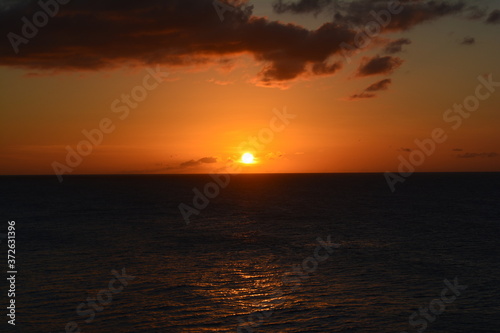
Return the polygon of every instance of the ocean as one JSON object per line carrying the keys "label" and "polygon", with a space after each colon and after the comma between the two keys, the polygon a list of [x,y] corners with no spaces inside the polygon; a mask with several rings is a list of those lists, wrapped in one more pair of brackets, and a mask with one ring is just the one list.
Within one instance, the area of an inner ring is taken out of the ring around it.
{"label": "ocean", "polygon": [[[6,277],[8,221],[15,221],[15,326],[10,323],[7,292],[10,284],[2,284],[2,332],[343,332],[489,332],[500,332],[500,173],[422,173],[412,175],[392,193],[382,174],[266,174],[232,175],[226,187],[208,187],[209,198],[193,201],[198,189],[203,194],[208,183],[217,183],[208,175],[164,175],[68,176],[60,184],[55,176],[0,176],[1,193],[3,273]],[[178,207],[182,204],[185,209],[184,217]]]}

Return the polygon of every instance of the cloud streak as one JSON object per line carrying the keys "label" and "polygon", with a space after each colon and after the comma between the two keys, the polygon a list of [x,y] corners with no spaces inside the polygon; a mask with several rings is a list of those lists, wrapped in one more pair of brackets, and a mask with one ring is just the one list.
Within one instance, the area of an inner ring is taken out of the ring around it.
{"label": "cloud streak", "polygon": [[[408,30],[419,24],[444,17],[461,13],[466,10],[466,6],[462,1],[458,2],[452,1],[434,1],[412,0],[399,0],[404,8],[400,14],[393,15],[385,29],[389,31],[401,31]],[[349,26],[353,25],[360,26],[374,20],[373,12],[378,13],[382,13],[387,10],[392,0],[356,0],[352,1],[339,1],[335,9],[334,18],[335,22],[344,24]],[[379,19],[385,19],[382,15],[378,15]]]}
{"label": "cloud streak", "polygon": [[365,91],[372,92],[384,90],[387,90],[392,81],[391,79],[385,79],[380,81],[379,81],[371,85],[367,88],[366,87]]}
{"label": "cloud streak", "polygon": [[486,23],[491,24],[499,24],[500,22],[500,10],[495,10],[491,12],[486,20]]}
{"label": "cloud streak", "polygon": [[465,45],[472,45],[476,43],[476,42],[475,38],[471,37],[464,37],[460,44]]}
{"label": "cloud streak", "polygon": [[349,97],[349,100],[356,100],[370,98],[376,97],[375,91],[376,92],[380,91],[387,90],[392,82],[392,80],[390,79],[384,79],[373,84],[368,87],[362,92],[358,94],[355,94]]}
{"label": "cloud streak", "polygon": [[408,45],[412,43],[411,42],[409,39],[405,38],[400,38],[400,39],[393,41],[386,45],[385,49],[384,47],[384,52],[387,54],[394,54],[402,52],[402,48],[404,45]]}
{"label": "cloud streak", "polygon": [[208,164],[215,163],[217,162],[217,158],[211,157],[204,157],[197,160],[191,160],[181,163],[180,166],[182,168],[194,167],[199,166],[203,164]]}
{"label": "cloud streak", "polygon": [[298,14],[311,13],[318,14],[331,4],[332,4],[333,0],[300,0],[296,2],[291,2],[283,3],[282,0],[278,0],[273,3],[273,8],[276,13],[281,13],[290,12],[294,14]]}
{"label": "cloud streak", "polygon": [[382,57],[378,56],[371,58],[364,57],[356,75],[356,76],[361,77],[375,75],[385,74],[389,74],[402,65],[403,61],[402,59],[397,57],[387,56]]}

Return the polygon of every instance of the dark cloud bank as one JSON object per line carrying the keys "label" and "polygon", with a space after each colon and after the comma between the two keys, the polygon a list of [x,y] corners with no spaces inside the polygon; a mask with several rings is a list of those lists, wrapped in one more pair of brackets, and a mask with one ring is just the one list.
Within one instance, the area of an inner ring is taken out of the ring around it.
{"label": "dark cloud bank", "polygon": [[[334,11],[335,19],[313,30],[252,15],[252,8],[243,0],[229,3],[233,9],[222,12],[225,19],[221,22],[212,0],[153,0],[149,1],[123,0],[72,0],[43,0],[44,3],[57,3],[57,13],[38,28],[34,26],[22,28],[31,23],[36,15],[39,23],[43,23],[42,9],[38,1],[7,2],[0,6],[0,33],[4,36],[4,42],[0,44],[0,65],[44,71],[64,71],[109,69],[125,65],[137,65],[194,66],[214,64],[242,54],[249,54],[262,64],[256,82],[261,85],[271,85],[296,79],[305,76],[331,75],[343,67],[342,43],[353,44],[357,32],[356,26],[374,18],[369,12],[387,9],[388,0],[371,1],[365,0],[344,1],[310,0],[275,3],[274,8],[278,13],[290,12],[298,14],[319,13],[323,11]],[[407,30],[418,24],[467,11],[465,2],[404,0],[404,10],[393,18],[381,33]],[[374,58],[361,65],[358,76],[385,74],[401,65],[401,59],[388,56]],[[411,43],[406,38],[388,42],[384,53],[391,54],[400,52],[403,45]],[[499,14],[497,10],[486,17],[488,23],[497,23]],[[45,11],[56,11],[54,5]]]}

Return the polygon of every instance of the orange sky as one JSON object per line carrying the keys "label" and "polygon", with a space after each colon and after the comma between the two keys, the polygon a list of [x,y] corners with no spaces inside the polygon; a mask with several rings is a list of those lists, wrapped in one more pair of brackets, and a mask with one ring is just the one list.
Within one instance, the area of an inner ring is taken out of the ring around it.
{"label": "orange sky", "polygon": [[[92,68],[58,67],[60,63],[38,62],[44,53],[37,48],[49,47],[41,41],[56,30],[49,25],[40,31],[40,46],[35,38],[26,45],[21,45],[19,55],[0,57],[3,96],[0,102],[1,113],[0,174],[54,174],[56,168],[66,168],[67,174],[138,173],[203,173],[220,171],[230,160],[237,160],[247,151],[254,153],[257,163],[243,166],[242,172],[379,172],[398,170],[399,156],[408,159],[417,148],[415,141],[430,138],[434,128],[443,128],[448,138],[417,167],[417,171],[500,171],[499,123],[500,87],[483,101],[455,131],[443,117],[445,111],[476,93],[479,75],[500,82],[498,36],[500,24],[463,18],[464,12],[415,24],[410,30],[388,31],[376,36],[370,46],[361,50],[347,63],[339,53],[329,55],[329,64],[340,62],[341,69],[319,75],[313,69],[291,75],[292,64],[253,50],[263,46],[249,46],[249,50],[209,56],[209,60],[182,64],[161,58],[146,64],[134,55],[124,62],[115,58],[113,67]],[[253,17],[267,17],[268,22],[280,19],[313,32],[331,19],[326,11],[315,18],[310,14],[277,14],[266,2],[254,1]],[[112,130],[102,134],[102,142],[91,145],[92,151],[71,166],[67,162],[67,147],[85,149],[83,130],[91,131],[107,120]],[[390,70],[361,75],[362,67],[377,56],[399,58],[403,63]],[[388,43],[402,38],[412,40],[398,54],[387,56],[382,51]],[[273,136],[260,143],[258,149],[238,146],[263,132]],[[270,122],[286,109],[293,119],[274,121],[281,130],[273,131]],[[132,108],[119,100],[132,93],[141,98]],[[150,75],[157,65],[169,75],[157,81]],[[366,87],[390,79],[389,86],[371,91]],[[214,10],[212,25],[205,29],[218,29],[217,24],[223,25]],[[474,43],[462,43],[465,36],[473,36]],[[371,97],[356,99],[352,96],[374,93]],[[292,59],[300,49],[290,49]],[[305,60],[306,66],[314,66],[313,60]],[[4,40],[3,51],[12,47]],[[62,52],[60,47],[43,52]],[[188,54],[178,59],[190,59]]]}

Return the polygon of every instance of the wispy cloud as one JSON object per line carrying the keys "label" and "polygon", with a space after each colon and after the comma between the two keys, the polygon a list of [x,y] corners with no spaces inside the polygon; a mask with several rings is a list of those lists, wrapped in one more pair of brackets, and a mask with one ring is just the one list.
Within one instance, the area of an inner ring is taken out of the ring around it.
{"label": "wispy cloud", "polygon": [[402,52],[402,46],[411,44],[411,40],[410,40],[406,38],[401,38],[387,44],[385,48],[384,47],[384,52],[387,54],[395,54],[401,52]]}
{"label": "wispy cloud", "polygon": [[300,0],[296,2],[290,2],[284,3],[280,0],[273,3],[273,8],[275,12],[280,13],[290,12],[296,14],[312,13],[317,15],[331,4],[333,3],[333,0]]}
{"label": "wispy cloud", "polygon": [[402,65],[403,61],[401,58],[388,56],[380,57],[378,55],[372,58],[364,57],[356,75],[356,76],[361,77],[375,75],[385,74],[389,74]]}
{"label": "wispy cloud", "polygon": [[373,93],[379,91],[387,90],[390,85],[393,81],[390,79],[384,79],[373,84],[368,87],[362,92],[358,94],[355,94],[349,97],[349,100],[354,100],[370,98],[376,97],[376,94]]}
{"label": "wispy cloud", "polygon": [[491,12],[486,20],[486,23],[491,24],[496,24],[500,23],[500,9],[499,11],[498,9]]}
{"label": "wispy cloud", "polygon": [[180,166],[182,168],[194,167],[207,163],[215,163],[217,162],[217,158],[213,157],[204,157],[197,160],[191,160],[181,163]]}
{"label": "wispy cloud", "polygon": [[[459,14],[466,11],[467,7],[463,2],[449,1],[431,1],[409,0],[402,0],[400,2],[404,9],[400,14],[394,15],[384,30],[391,31],[403,31],[408,30],[419,24],[452,15]],[[353,1],[338,1],[335,11],[335,22],[351,26],[354,25],[358,26],[363,25],[373,20],[372,11],[379,12],[387,9],[392,0],[355,0]]]}
{"label": "wispy cloud", "polygon": [[471,45],[475,44],[476,41],[475,38],[471,37],[464,37],[460,44],[465,45]]}
{"label": "wispy cloud", "polygon": [[366,87],[365,91],[370,92],[380,91],[383,90],[387,90],[392,81],[391,79],[386,79],[379,81],[371,85],[367,88]]}

